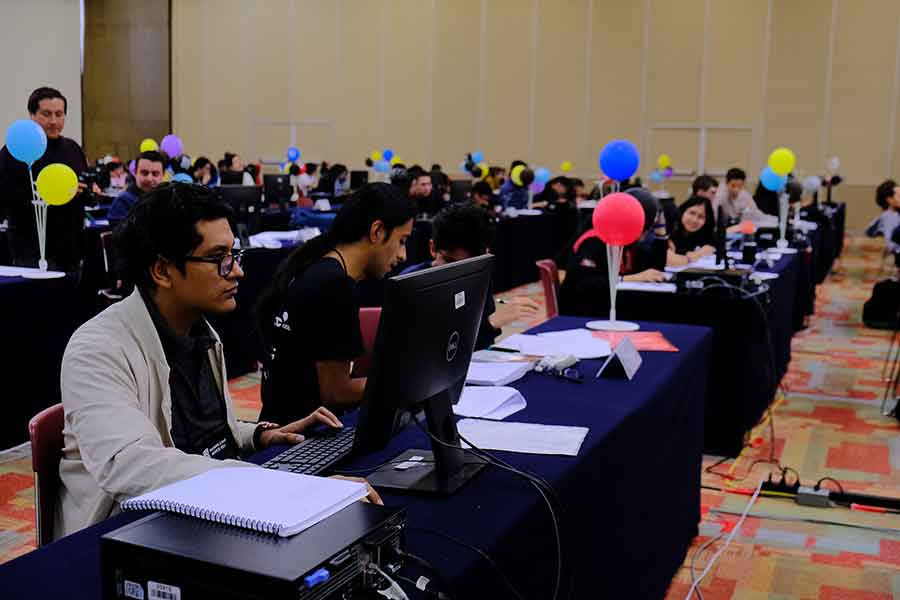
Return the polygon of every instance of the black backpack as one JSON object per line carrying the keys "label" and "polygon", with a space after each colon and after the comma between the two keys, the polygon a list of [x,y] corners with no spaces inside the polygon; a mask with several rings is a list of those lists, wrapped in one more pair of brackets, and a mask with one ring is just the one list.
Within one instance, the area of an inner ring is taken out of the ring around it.
{"label": "black backpack", "polygon": [[862,320],[867,327],[878,329],[896,329],[898,325],[898,311],[900,311],[900,282],[892,279],[888,279],[876,283],[872,290],[872,294],[869,300],[865,302],[863,309]]}

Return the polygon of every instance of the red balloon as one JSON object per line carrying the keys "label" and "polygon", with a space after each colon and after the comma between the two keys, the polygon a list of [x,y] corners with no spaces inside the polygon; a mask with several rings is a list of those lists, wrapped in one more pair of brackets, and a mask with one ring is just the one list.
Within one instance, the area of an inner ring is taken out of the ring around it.
{"label": "red balloon", "polygon": [[599,238],[608,245],[627,246],[639,238],[643,231],[645,220],[644,211],[639,201],[631,195],[623,192],[617,192],[608,195],[601,199],[594,210],[592,219],[594,228]]}

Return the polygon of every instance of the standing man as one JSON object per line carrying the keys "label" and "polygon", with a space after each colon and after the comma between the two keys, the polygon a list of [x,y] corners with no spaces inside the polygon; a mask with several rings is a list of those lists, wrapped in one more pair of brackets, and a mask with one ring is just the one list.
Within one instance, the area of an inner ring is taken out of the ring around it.
{"label": "standing man", "polygon": [[[8,235],[11,256],[14,266],[37,267],[40,256],[32,196],[27,166],[13,157],[4,145],[0,153],[0,211],[7,216],[9,226]],[[88,170],[88,165],[82,148],[73,140],[62,135],[67,113],[67,101],[60,91],[47,87],[41,87],[32,92],[27,102],[27,109],[31,119],[41,126],[47,137],[46,153],[32,165],[32,174],[35,180],[42,169],[53,162],[65,164],[78,174]],[[67,205],[50,207],[47,211],[47,229],[46,258],[51,269],[70,271],[77,271],[81,263],[84,220],[84,206],[82,194],[78,193]],[[79,192],[84,191],[84,184],[79,184]]]}
{"label": "standing man", "polygon": [[164,164],[164,158],[158,151],[145,151],[140,154],[135,162],[135,182],[115,198],[108,212],[108,219],[112,225],[127,217],[132,207],[139,201],[140,197],[159,186],[163,182]]}

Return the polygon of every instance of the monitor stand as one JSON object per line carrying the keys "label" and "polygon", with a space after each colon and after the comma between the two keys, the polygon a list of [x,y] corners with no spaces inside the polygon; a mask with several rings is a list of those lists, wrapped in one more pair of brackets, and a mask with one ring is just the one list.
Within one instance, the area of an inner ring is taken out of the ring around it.
{"label": "monitor stand", "polygon": [[[485,462],[473,454],[461,448],[449,392],[444,392],[433,397],[425,402],[425,412],[428,430],[437,438],[454,447],[448,447],[431,440],[432,451],[417,449],[408,450],[397,456],[390,465],[367,476],[367,480],[374,488],[442,495],[452,495],[486,466]],[[404,462],[422,462],[423,466],[416,466],[399,471],[394,466]]]}

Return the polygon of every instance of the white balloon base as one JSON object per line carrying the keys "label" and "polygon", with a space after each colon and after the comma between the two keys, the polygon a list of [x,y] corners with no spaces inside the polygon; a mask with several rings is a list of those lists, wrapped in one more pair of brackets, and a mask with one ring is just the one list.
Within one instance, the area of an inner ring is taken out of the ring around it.
{"label": "white balloon base", "polygon": [[778,249],[783,249],[788,247],[789,243],[786,239],[782,238],[778,240],[777,239],[776,246]]}
{"label": "white balloon base", "polygon": [[601,331],[637,331],[641,327],[636,323],[632,322],[615,320],[595,320],[587,323],[585,326],[589,329]]}
{"label": "white balloon base", "polygon": [[65,277],[66,273],[57,271],[43,271],[38,270],[22,274],[22,277],[28,279],[53,279]]}

